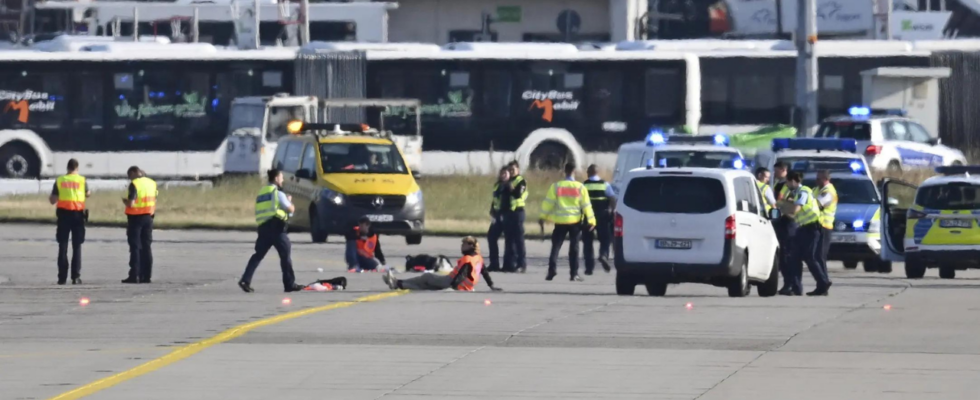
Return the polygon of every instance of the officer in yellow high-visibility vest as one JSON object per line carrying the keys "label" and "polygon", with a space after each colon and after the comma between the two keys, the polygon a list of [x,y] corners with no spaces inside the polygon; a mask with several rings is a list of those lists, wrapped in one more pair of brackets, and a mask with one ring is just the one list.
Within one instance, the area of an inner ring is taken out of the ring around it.
{"label": "officer in yellow high-visibility vest", "polygon": [[832,237],[836,212],[838,201],[838,195],[835,187],[831,182],[831,174],[829,170],[823,170],[818,172],[816,182],[818,186],[816,190],[816,199],[820,210],[819,223],[821,227],[820,242],[818,249],[818,259],[821,269],[821,274],[827,277],[829,283],[829,276],[827,264]]}
{"label": "officer in yellow high-visibility vest", "polygon": [[501,270],[499,250],[499,239],[504,233],[505,228],[504,217],[502,207],[510,208],[510,195],[504,190],[510,178],[510,170],[509,166],[505,166],[499,171],[498,180],[493,187],[491,207],[489,212],[491,220],[490,226],[487,233],[487,237],[489,253],[487,270],[495,272]]}
{"label": "officer in yellow high-visibility vest", "polygon": [[287,235],[287,222],[290,216],[295,212],[295,208],[291,202],[291,197],[282,192],[281,188],[283,181],[282,173],[277,169],[270,169],[267,174],[268,184],[261,189],[256,199],[255,217],[258,228],[258,237],[255,244],[255,252],[249,260],[243,275],[238,284],[243,291],[250,293],[254,291],[250,284],[254,273],[260,263],[271,247],[275,247],[279,255],[285,292],[301,291],[304,287],[295,283],[295,277],[291,260],[291,244]]}
{"label": "officer in yellow high-visibility vest", "polygon": [[128,190],[127,198],[122,199],[127,217],[127,235],[130,253],[130,268],[128,276],[122,283],[151,283],[153,258],[151,249],[153,225],[155,214],[156,201],[158,193],[155,181],[146,177],[144,172],[138,166],[133,166],[126,172],[131,181]]}
{"label": "officer in yellow high-visibility vest", "polygon": [[67,252],[70,235],[72,250],[72,257],[70,263],[72,284],[82,284],[80,277],[82,245],[85,237],[85,225],[87,218],[85,203],[91,193],[86,184],[86,179],[78,173],[79,164],[76,159],[70,159],[67,164],[67,174],[58,177],[54,184],[49,200],[52,205],[56,205],[57,226],[56,237],[58,244],[58,285],[66,285],[69,269],[69,263]]}
{"label": "officer in yellow high-visibility vest", "polygon": [[802,291],[802,264],[805,263],[816,281],[817,288],[813,291],[806,294],[810,296],[827,296],[831,283],[828,276],[822,272],[818,259],[818,249],[820,242],[820,210],[815,196],[811,189],[802,185],[802,174],[795,171],[790,173],[787,179],[787,184],[792,192],[790,196],[791,202],[784,202],[782,208],[783,213],[794,218],[798,226],[793,248],[793,260],[791,264],[793,286],[791,290],[793,295],[800,295]]}
{"label": "officer in yellow high-visibility vest", "polygon": [[502,206],[505,226],[505,245],[503,267],[503,272],[526,272],[526,264],[525,230],[524,225],[526,217],[525,210],[526,201],[528,196],[526,179],[521,175],[518,161],[512,161],[509,165],[510,179],[504,187],[505,194],[508,198],[509,206]]}
{"label": "officer in yellow high-visibility vest", "polygon": [[[797,225],[794,219],[783,213],[773,224],[780,247],[780,273],[782,274],[784,284],[779,293],[783,295],[788,295],[796,293],[794,277],[789,269],[793,264],[793,247],[797,230]],[[788,198],[791,191],[786,183],[788,172],[788,165],[783,162],[779,161],[775,163],[773,171],[773,179],[775,183],[773,189],[776,199],[776,206],[782,208],[783,204],[792,203]]]}
{"label": "officer in yellow high-visibility vest", "polygon": [[755,170],[756,184],[762,195],[767,215],[771,209],[773,209],[776,205],[776,198],[774,192],[769,184],[770,172],[766,167],[759,167]]}
{"label": "officer in yellow high-visibility vest", "polygon": [[555,183],[550,187],[542,204],[539,225],[543,227],[545,221],[549,221],[555,224],[552,236],[552,243],[546,280],[551,281],[557,274],[557,260],[559,252],[566,236],[570,236],[569,262],[570,266],[570,277],[572,281],[580,281],[584,280],[578,275],[578,248],[583,224],[587,230],[595,229],[596,221],[588,192],[583,184],[575,180],[575,164],[567,163],[564,169],[566,179]]}

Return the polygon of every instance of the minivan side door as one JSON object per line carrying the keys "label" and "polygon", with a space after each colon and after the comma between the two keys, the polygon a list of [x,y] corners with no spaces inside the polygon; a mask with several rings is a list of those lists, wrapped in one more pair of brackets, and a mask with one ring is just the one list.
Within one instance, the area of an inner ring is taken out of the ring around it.
{"label": "minivan side door", "polygon": [[764,234],[763,227],[760,220],[758,196],[753,193],[759,191],[752,182],[751,178],[745,177],[734,178],[734,183],[736,206],[736,237],[744,235],[747,239],[746,246],[749,254],[748,263],[748,275],[754,277],[760,276],[760,272],[765,268],[765,246],[760,239]]}

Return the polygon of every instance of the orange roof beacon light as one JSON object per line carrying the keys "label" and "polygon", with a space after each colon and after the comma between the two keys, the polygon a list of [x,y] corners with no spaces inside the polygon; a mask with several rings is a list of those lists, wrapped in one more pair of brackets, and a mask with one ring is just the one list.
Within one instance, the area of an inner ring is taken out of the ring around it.
{"label": "orange roof beacon light", "polygon": [[302,121],[298,120],[294,120],[287,123],[287,130],[290,134],[297,135],[303,130],[304,124]]}

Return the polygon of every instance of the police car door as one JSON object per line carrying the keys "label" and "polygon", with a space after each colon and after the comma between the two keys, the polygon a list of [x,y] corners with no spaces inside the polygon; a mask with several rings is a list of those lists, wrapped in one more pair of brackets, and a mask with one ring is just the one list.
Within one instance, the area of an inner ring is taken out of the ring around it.
{"label": "police car door", "polygon": [[885,178],[881,184],[882,189],[881,204],[881,236],[882,240],[881,253],[881,259],[886,261],[905,262],[905,244],[907,212],[914,202],[917,187],[905,182]]}
{"label": "police car door", "polygon": [[883,124],[887,126],[885,131],[890,144],[894,146],[902,165],[905,169],[912,168],[919,168],[943,165],[943,156],[935,154],[934,150],[929,142],[930,138],[927,132],[915,123],[911,124],[903,120],[894,120]]}

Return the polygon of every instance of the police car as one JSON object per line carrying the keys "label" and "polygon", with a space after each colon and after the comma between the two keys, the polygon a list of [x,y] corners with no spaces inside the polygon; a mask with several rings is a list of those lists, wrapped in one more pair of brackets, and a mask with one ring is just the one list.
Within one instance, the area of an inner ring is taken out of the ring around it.
{"label": "police car", "polygon": [[745,160],[741,152],[735,148],[729,147],[729,136],[719,134],[713,135],[668,135],[655,130],[649,133],[645,141],[628,143],[621,145],[618,152],[612,185],[617,194],[626,174],[633,169],[649,166],[653,168],[696,167],[705,168],[742,169],[748,167],[751,163]]}
{"label": "police car", "polygon": [[[824,169],[835,171],[847,171],[866,176],[868,180],[873,180],[866,159],[861,155],[856,153],[857,149],[857,141],[850,139],[772,139],[772,149],[775,155],[770,159],[767,167],[772,171],[777,161],[788,165],[790,169],[803,172]],[[774,176],[772,186],[776,184]]]}
{"label": "police car", "polygon": [[927,268],[938,268],[940,278],[953,279],[957,269],[980,268],[980,193],[980,166],[950,166],[935,168],[941,176],[930,177],[917,187],[902,181],[887,179],[883,181],[882,220],[883,242],[882,259],[889,261],[904,261],[907,278],[923,278]]}
{"label": "police car", "polygon": [[851,107],[846,115],[828,118],[821,123],[815,135],[818,138],[852,139],[856,141],[858,149],[863,153],[872,169],[896,172],[917,168],[956,165],[964,165],[967,160],[961,151],[942,145],[938,138],[913,119],[906,117],[904,110],[873,110],[866,107]]}

